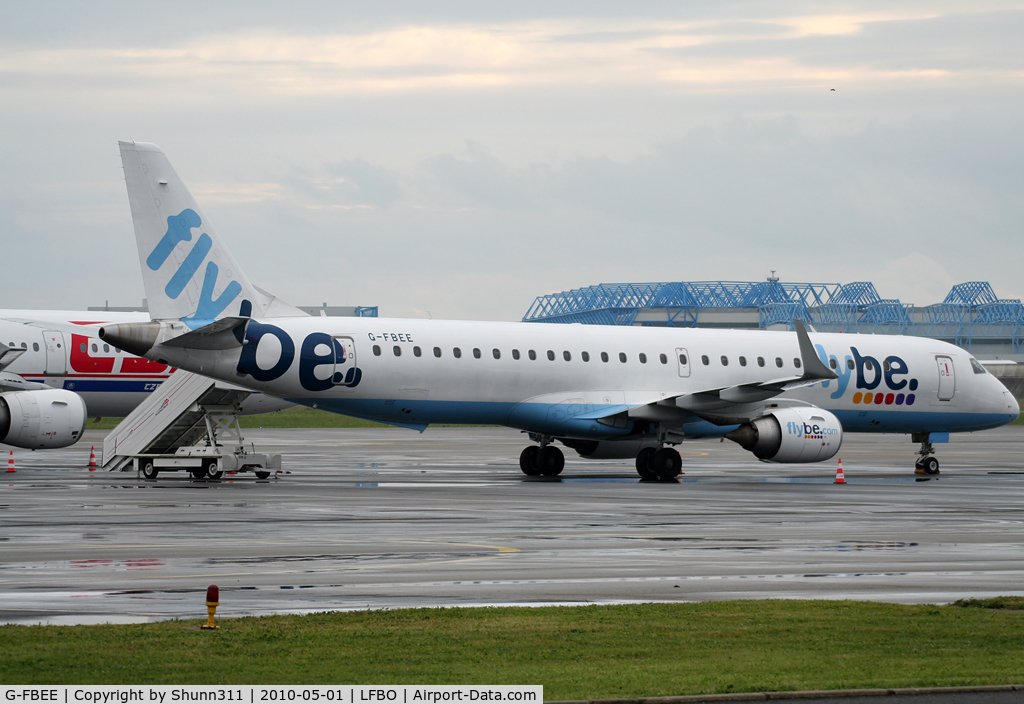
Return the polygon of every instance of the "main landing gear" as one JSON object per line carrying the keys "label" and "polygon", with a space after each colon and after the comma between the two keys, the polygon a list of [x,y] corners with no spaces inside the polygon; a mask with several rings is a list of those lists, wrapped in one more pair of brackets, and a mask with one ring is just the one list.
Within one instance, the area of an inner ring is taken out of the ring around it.
{"label": "main landing gear", "polygon": [[658,449],[650,447],[645,447],[636,456],[636,468],[638,473],[643,480],[652,480],[669,481],[680,475],[682,461],[679,453],[672,447],[662,447]]}
{"label": "main landing gear", "polygon": [[933,456],[934,450],[933,444],[929,440],[929,434],[923,434],[921,436],[914,434],[911,439],[916,442],[920,442],[921,448],[918,452],[919,457],[915,463],[915,474],[921,474],[934,475],[940,473],[938,459]]}
{"label": "main landing gear", "polygon": [[528,476],[546,476],[553,477],[559,475],[564,467],[564,455],[558,447],[550,444],[552,438],[540,438],[540,445],[530,445],[523,450],[520,456],[520,467],[522,472]]}

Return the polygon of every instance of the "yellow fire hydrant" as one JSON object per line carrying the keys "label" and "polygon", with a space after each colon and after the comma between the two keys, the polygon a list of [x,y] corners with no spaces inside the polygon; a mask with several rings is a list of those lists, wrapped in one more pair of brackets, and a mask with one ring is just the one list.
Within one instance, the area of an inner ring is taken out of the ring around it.
{"label": "yellow fire hydrant", "polygon": [[214,623],[214,618],[217,606],[219,605],[219,588],[215,585],[210,585],[207,590],[206,603],[208,614],[208,619],[207,623],[202,625],[200,629],[220,629]]}

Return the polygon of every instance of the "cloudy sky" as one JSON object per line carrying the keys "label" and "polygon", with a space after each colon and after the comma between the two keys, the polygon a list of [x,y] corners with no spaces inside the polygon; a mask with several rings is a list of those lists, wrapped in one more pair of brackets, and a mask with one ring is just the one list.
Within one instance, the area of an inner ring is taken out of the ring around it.
{"label": "cloudy sky", "polygon": [[1024,2],[544,2],[298,2],[179,2],[5,2],[0,30],[0,234],[4,255],[0,307],[59,308],[135,304],[144,296],[117,144],[119,138],[161,144],[252,281],[297,305],[378,305],[385,316],[519,320],[537,295],[601,282],[762,279],[774,269],[784,281],[875,281],[881,295],[921,305],[940,301],[953,283],[988,279],[1002,298],[1024,297]]}

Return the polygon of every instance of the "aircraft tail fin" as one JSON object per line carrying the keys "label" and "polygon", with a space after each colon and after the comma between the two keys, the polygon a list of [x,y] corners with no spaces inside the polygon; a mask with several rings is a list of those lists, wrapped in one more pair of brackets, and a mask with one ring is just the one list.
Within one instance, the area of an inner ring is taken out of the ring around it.
{"label": "aircraft tail fin", "polygon": [[252,286],[160,148],[152,143],[119,142],[146,293],[152,320],[179,319],[194,330],[225,317],[279,317],[302,316],[306,313]]}

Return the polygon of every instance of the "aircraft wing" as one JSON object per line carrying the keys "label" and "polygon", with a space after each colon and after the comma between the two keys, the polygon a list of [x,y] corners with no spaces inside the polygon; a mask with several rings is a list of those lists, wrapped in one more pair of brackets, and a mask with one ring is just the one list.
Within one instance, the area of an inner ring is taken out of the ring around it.
{"label": "aircraft wing", "polygon": [[38,383],[28,381],[19,375],[7,372],[0,372],[0,392],[13,391],[32,391],[41,389],[46,387]]}
{"label": "aircraft wing", "polygon": [[[762,413],[763,402],[786,391],[837,378],[837,374],[825,365],[816,354],[802,321],[794,320],[800,350],[803,373],[799,375],[710,389],[659,399],[648,403],[632,405],[625,410],[625,417],[663,422],[683,421],[692,415],[719,424],[743,423]],[[595,420],[608,424],[624,411],[615,411]]]}
{"label": "aircraft wing", "polygon": [[28,350],[17,347],[10,347],[1,343],[0,344],[0,371],[7,367]]}

